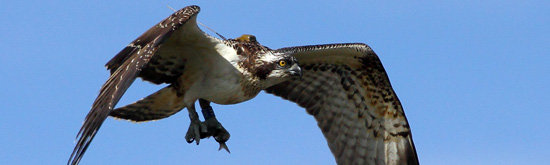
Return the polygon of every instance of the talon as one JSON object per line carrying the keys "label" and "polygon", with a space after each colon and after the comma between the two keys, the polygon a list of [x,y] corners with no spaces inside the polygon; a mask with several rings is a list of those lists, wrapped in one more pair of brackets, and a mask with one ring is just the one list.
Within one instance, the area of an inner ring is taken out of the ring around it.
{"label": "talon", "polygon": [[230,149],[229,151],[227,144],[226,146],[225,142],[219,142],[220,146],[218,150],[219,151],[223,148],[224,149],[229,153],[230,153]]}
{"label": "talon", "polygon": [[191,121],[190,125],[185,137],[187,142],[190,143],[192,143],[194,140],[198,146],[199,143],[201,138],[201,124],[198,120],[196,121]]}
{"label": "talon", "polygon": [[201,126],[198,125],[194,126],[195,138],[194,136],[196,144],[198,145],[200,141],[201,137],[200,139],[200,127]]}
{"label": "talon", "polygon": [[226,128],[221,127],[221,125],[219,126],[222,128],[218,128],[214,135],[213,135],[216,141],[219,142],[223,143],[224,142],[228,141],[228,140],[230,137],[229,131],[228,133],[225,129]]}
{"label": "talon", "polygon": [[185,138],[188,143],[192,143],[194,141],[194,137],[192,133],[194,131],[191,131],[191,127],[190,127],[187,132]]}
{"label": "talon", "polygon": [[230,138],[230,134],[229,133],[215,118],[212,118],[206,121],[209,131],[217,142],[221,145],[220,146],[218,150],[224,149],[229,153],[230,153],[230,149],[229,151],[228,147],[225,142]]}
{"label": "talon", "polygon": [[208,131],[209,135],[213,136],[217,142],[226,142],[230,137],[230,135],[228,131],[218,122],[216,118],[211,118],[209,119],[208,119],[204,122],[207,127],[208,127]]}
{"label": "talon", "polygon": [[230,135],[228,131],[221,125],[216,118],[212,108],[209,101],[203,99],[199,99],[199,102],[202,109],[202,113],[205,119],[205,121],[201,123],[201,138],[205,138],[208,137],[213,136],[215,139],[220,145],[219,149],[218,150],[224,149],[229,153],[231,152],[230,151],[225,143],[230,137]]}

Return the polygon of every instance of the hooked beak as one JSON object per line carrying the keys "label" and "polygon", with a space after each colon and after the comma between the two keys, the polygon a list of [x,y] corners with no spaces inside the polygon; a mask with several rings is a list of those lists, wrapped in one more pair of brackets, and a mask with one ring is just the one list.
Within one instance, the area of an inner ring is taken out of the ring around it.
{"label": "hooked beak", "polygon": [[294,64],[289,70],[291,76],[296,76],[300,77],[301,80],[303,74],[301,68],[296,64]]}

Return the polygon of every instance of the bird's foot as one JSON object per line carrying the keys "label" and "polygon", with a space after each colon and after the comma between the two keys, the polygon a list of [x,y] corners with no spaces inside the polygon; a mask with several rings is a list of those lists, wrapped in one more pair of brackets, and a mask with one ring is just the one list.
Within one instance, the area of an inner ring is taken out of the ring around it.
{"label": "bird's foot", "polygon": [[194,140],[198,146],[201,137],[202,132],[207,132],[206,128],[207,128],[204,122],[200,122],[197,118],[197,120],[191,120],[191,122],[187,132],[185,138],[188,143],[192,143]]}
{"label": "bird's foot", "polygon": [[185,137],[187,142],[191,144],[194,140],[198,146],[200,139],[208,138],[208,137],[212,136],[220,145],[220,146],[218,150],[224,149],[228,152],[230,153],[230,151],[225,143],[229,138],[230,136],[229,132],[219,123],[215,117],[212,117],[203,122],[201,122],[198,120],[192,120],[191,122],[188,130]]}
{"label": "bird's foot", "polygon": [[203,122],[203,123],[206,127],[207,132],[201,132],[201,138],[205,138],[211,136],[220,144],[220,146],[218,150],[224,149],[228,152],[230,153],[229,149],[225,143],[230,137],[230,135],[228,131],[219,123],[215,117],[212,117]]}

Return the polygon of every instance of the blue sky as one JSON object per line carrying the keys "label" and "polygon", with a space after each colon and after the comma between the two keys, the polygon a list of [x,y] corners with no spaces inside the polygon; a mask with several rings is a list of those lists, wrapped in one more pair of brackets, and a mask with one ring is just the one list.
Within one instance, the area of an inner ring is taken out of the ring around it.
{"label": "blue sky", "polygon": [[[74,146],[75,136],[108,74],[103,65],[126,45],[154,24],[173,13],[166,5],[179,9],[192,3],[202,7],[198,20],[227,37],[234,38],[246,33],[256,35],[259,42],[272,48],[313,44],[352,42],[366,42],[377,52],[404,107],[411,127],[420,161],[424,164],[539,164],[550,162],[550,128],[547,124],[550,117],[550,77],[550,30],[550,1],[424,1],[420,2],[326,1],[276,1],[272,2],[248,1],[233,1],[229,4],[193,1],[107,1],[4,1],[0,7],[0,69],[1,73],[0,90],[0,164],[61,164],[66,162]],[[189,122],[186,110],[164,120],[138,124],[112,119],[107,119],[83,159],[83,164],[334,164],[334,160],[322,135],[313,118],[296,105],[274,96],[263,93],[251,101],[235,105],[223,106],[213,105],[218,118],[231,133],[228,145],[232,153],[218,152],[216,142],[212,139],[202,140],[200,145],[187,144],[184,138]],[[137,80],[118,105],[125,105],[151,93],[161,87]]]}

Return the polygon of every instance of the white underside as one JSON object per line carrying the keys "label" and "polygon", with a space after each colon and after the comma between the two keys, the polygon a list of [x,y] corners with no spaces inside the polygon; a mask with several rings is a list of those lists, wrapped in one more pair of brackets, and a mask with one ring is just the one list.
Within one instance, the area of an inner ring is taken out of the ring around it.
{"label": "white underside", "polygon": [[196,17],[194,17],[179,30],[167,41],[159,53],[183,56],[187,59],[183,76],[178,79],[178,83],[184,87],[184,103],[188,106],[193,105],[195,101],[201,98],[219,104],[236,104],[250,99],[255,96],[245,96],[241,84],[243,79],[242,68],[237,66],[238,57],[234,49],[226,45],[220,40],[208,35],[199,29],[196,23]]}

